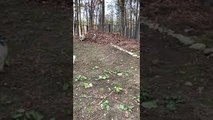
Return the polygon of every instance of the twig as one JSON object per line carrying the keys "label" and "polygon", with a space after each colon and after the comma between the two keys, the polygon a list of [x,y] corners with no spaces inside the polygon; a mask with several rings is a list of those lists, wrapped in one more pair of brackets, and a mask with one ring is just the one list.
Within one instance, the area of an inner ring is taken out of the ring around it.
{"label": "twig", "polygon": [[80,98],[90,98],[99,99],[103,99],[101,97],[97,97],[89,96],[77,96]]}
{"label": "twig", "polygon": [[99,105],[108,97],[114,92],[112,91],[102,99],[99,103]]}

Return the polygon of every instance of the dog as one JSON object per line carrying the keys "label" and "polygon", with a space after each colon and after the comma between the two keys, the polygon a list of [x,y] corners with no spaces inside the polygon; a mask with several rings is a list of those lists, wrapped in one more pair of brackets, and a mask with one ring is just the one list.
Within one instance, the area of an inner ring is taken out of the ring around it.
{"label": "dog", "polygon": [[7,56],[8,56],[8,47],[6,41],[6,39],[0,35],[0,72],[3,72],[4,70],[4,68]]}

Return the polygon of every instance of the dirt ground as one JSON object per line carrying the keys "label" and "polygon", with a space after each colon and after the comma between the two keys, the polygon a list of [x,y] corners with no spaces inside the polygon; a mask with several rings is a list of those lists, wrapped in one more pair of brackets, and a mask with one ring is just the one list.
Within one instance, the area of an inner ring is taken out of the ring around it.
{"label": "dirt ground", "polygon": [[66,120],[71,119],[70,113],[72,110],[71,104],[72,102],[70,89],[66,91],[62,87],[71,81],[72,81],[72,48],[70,34],[71,28],[70,13],[61,10],[42,7],[35,4],[27,4],[22,0],[17,1],[15,0],[5,0],[0,2],[0,20],[1,18],[0,27],[0,34],[7,38],[9,41],[9,67],[6,67],[5,72],[0,74],[0,120],[9,120],[13,117],[20,120],[24,116],[31,115],[31,119],[38,119],[43,116],[43,119],[48,120],[52,118]]}
{"label": "dirt ground", "polygon": [[213,35],[213,29],[212,31],[213,25],[213,15],[212,17],[213,12],[213,8],[209,6],[204,6],[201,1],[203,0],[187,0],[189,1],[183,0],[153,0],[144,0],[143,2],[145,7],[143,8],[141,12],[142,16],[148,17],[150,21],[151,20],[156,23],[159,23],[161,27],[166,27],[166,28],[174,30],[176,33],[186,35],[193,38],[196,42],[200,42],[205,44],[209,47],[213,47],[213,41],[212,43]]}
{"label": "dirt ground", "polygon": [[[119,120],[123,119],[130,120],[140,120],[139,103],[140,84],[139,65],[139,59],[133,57],[123,52],[116,49],[109,45],[97,44],[96,43],[76,40],[74,38],[74,53],[77,57],[74,66],[74,82],[73,91],[74,99],[73,103],[74,107],[74,120],[85,120],[83,119],[92,120],[96,119],[99,120]],[[83,77],[87,77],[84,80]]]}
{"label": "dirt ground", "polygon": [[208,58],[199,51],[189,49],[181,44],[175,39],[167,36],[156,31],[150,30],[147,26],[142,26],[141,32],[143,33],[143,37],[141,41],[143,43],[141,51],[142,51],[143,58],[141,62],[142,70],[141,76],[142,76],[142,103],[153,103],[146,107],[142,107],[141,116],[143,120],[211,120],[213,117],[213,98],[212,96],[213,90],[211,89],[213,84],[212,80],[213,78],[212,71],[213,73],[213,58]]}
{"label": "dirt ground", "polygon": [[[150,29],[146,26],[142,25],[140,30],[142,34],[141,43],[141,50],[143,57],[141,63],[142,69],[141,75],[143,84],[142,89],[142,96],[141,101],[142,105],[141,116],[143,120],[211,120],[213,117],[213,99],[212,95],[213,91],[211,88],[213,84],[212,80],[213,78],[212,71],[213,73],[213,59],[203,55],[202,51],[192,50],[181,44],[175,39],[166,35]],[[151,0],[144,0],[144,4],[145,6],[142,12],[142,15],[147,17],[157,23],[173,30],[178,33],[190,36],[194,36],[202,38],[198,41],[204,43],[209,47],[213,46],[212,36],[212,7],[206,7],[201,5],[199,0],[194,0],[186,1],[182,0],[178,1],[172,0],[161,0],[157,1]],[[191,29],[189,33],[184,32],[185,29]]]}
{"label": "dirt ground", "polygon": [[[150,19],[176,31],[182,34],[193,35],[198,34],[202,34],[207,31],[211,30],[212,32],[213,22],[213,16],[212,18],[213,11],[212,7],[204,6],[201,2],[201,0],[187,0],[189,1],[181,0],[177,0],[179,1],[173,0],[157,0],[159,1],[153,0],[144,0],[143,2],[145,7],[144,7],[142,11],[141,11],[143,16],[147,16]],[[184,32],[184,29],[189,29],[192,28],[194,29],[188,33]]]}

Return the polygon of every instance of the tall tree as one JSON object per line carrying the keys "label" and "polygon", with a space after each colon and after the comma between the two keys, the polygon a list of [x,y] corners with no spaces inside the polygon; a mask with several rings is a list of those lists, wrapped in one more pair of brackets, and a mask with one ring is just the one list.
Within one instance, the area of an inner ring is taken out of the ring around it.
{"label": "tall tree", "polygon": [[79,9],[78,14],[79,14],[78,17],[79,17],[78,21],[79,25],[78,23],[79,27],[79,35],[82,35],[82,28],[81,21],[82,23],[81,16],[81,0],[79,0],[78,7],[78,11]]}
{"label": "tall tree", "polygon": [[140,22],[139,9],[140,11],[139,4],[139,0],[136,0],[136,9],[137,7],[136,12],[136,22],[135,26],[136,24],[135,29],[136,27],[135,34],[135,38],[138,40],[140,40]]}
{"label": "tall tree", "polygon": [[105,18],[105,0],[102,0],[102,23],[101,21],[102,25],[102,30],[104,30]]}
{"label": "tall tree", "polygon": [[124,35],[125,27],[125,20],[124,22],[125,14],[125,0],[118,0],[119,5],[121,12],[121,25],[122,31],[122,35]]}
{"label": "tall tree", "polygon": [[75,19],[74,24],[75,34],[76,32],[78,36],[79,34],[79,26],[78,28],[79,23],[79,19],[78,14],[79,14],[78,7],[78,0],[75,0],[75,4],[73,5],[75,5],[74,10],[75,8]]}
{"label": "tall tree", "polygon": [[94,6],[94,1],[92,0],[90,1],[89,14],[90,22],[90,26],[93,26],[93,19],[94,12],[94,8],[93,4]]}

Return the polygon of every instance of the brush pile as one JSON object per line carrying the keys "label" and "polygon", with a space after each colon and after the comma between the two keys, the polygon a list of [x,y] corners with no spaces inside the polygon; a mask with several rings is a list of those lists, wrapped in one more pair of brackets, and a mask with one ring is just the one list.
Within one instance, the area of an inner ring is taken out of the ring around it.
{"label": "brush pile", "polygon": [[105,45],[107,45],[111,43],[123,48],[124,49],[130,50],[131,51],[135,51],[140,49],[140,42],[134,39],[132,39],[126,38],[122,36],[118,33],[110,33],[99,31],[89,31],[85,36],[84,41],[87,42],[95,43]]}

